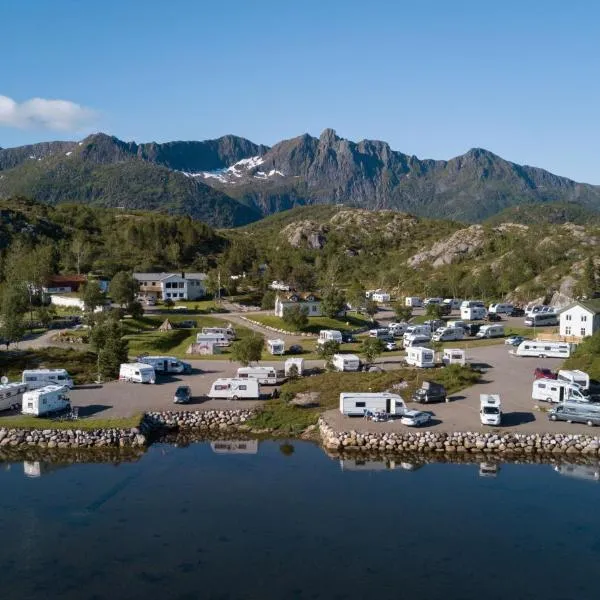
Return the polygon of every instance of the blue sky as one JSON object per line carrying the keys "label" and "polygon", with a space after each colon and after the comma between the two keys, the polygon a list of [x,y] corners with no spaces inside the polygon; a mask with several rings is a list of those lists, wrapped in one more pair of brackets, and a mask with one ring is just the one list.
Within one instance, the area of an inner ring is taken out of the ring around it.
{"label": "blue sky", "polygon": [[[301,2],[264,1],[108,0],[3,0],[0,17],[0,146],[6,147],[50,139],[78,139],[93,131],[105,131],[127,140],[140,141],[213,138],[230,132],[267,145],[306,132],[316,135],[329,126],[348,139],[384,139],[395,149],[424,158],[448,159],[473,147],[484,147],[512,161],[539,166],[574,179],[600,184],[600,3],[591,0],[519,2],[448,1],[308,0]],[[68,101],[62,105],[46,101],[58,99]]]}

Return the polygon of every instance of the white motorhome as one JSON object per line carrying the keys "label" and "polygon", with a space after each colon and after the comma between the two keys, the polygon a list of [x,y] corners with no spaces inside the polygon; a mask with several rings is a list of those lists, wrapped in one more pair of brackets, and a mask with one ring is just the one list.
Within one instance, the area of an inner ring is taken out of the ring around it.
{"label": "white motorhome", "polygon": [[22,374],[22,383],[26,383],[30,390],[37,389],[52,384],[63,386],[70,388],[73,388],[73,382],[68,372],[64,369],[32,369],[28,370],[24,370]]}
{"label": "white motorhome", "polygon": [[268,339],[267,342],[267,347],[270,354],[275,355],[283,355],[285,352],[285,341],[281,339]]}
{"label": "white motorhome", "polygon": [[332,363],[334,367],[338,371],[359,371],[361,363],[360,359],[357,355],[351,354],[334,354],[332,358]]}
{"label": "white motorhome", "polygon": [[302,376],[304,372],[304,359],[295,357],[294,358],[290,358],[285,361],[284,366],[284,374],[286,377],[290,376],[292,367],[295,365],[298,375]]}
{"label": "white motorhome", "polygon": [[216,334],[223,335],[228,339],[232,341],[236,339],[236,334],[235,330],[231,327],[203,327],[201,331],[201,335],[212,335]]}
{"label": "white motorhome", "polygon": [[14,383],[0,384],[0,411],[7,410],[14,408],[21,407],[23,394],[29,389],[27,384],[18,382]]}
{"label": "white motorhome", "polygon": [[414,334],[404,338],[403,341],[403,347],[404,349],[420,347],[427,347],[431,341],[431,336],[427,335]]}
{"label": "white motorhome", "polygon": [[22,414],[27,415],[40,416],[65,410],[70,408],[70,402],[68,394],[69,390],[67,386],[53,384],[25,392],[22,399]]}
{"label": "white motorhome", "polygon": [[369,331],[369,337],[380,339],[390,337],[388,336],[392,335],[390,329],[388,328],[380,328],[376,329],[373,329]]}
{"label": "white motorhome", "polygon": [[555,326],[559,324],[559,317],[556,313],[552,312],[537,312],[527,316],[524,320],[524,325],[530,327]]}
{"label": "white motorhome", "polygon": [[547,305],[536,305],[528,305],[525,310],[525,316],[531,316],[535,314],[551,314],[555,313],[554,307]]}
{"label": "white motorhome", "polygon": [[456,348],[445,348],[443,351],[442,361],[444,365],[457,364],[462,365],[466,365],[466,354],[465,350]]}
{"label": "white motorhome", "polygon": [[156,381],[156,375],[154,367],[152,365],[144,363],[123,363],[120,365],[119,376],[119,380],[135,383],[145,383],[154,384]]}
{"label": "white motorhome", "polygon": [[481,306],[473,306],[467,307],[461,306],[460,313],[461,319],[466,320],[480,320],[485,318],[487,314],[485,307]]}
{"label": "white motorhome", "polygon": [[560,381],[564,381],[577,386],[583,390],[589,390],[590,384],[590,378],[588,374],[580,370],[559,370],[556,378]]}
{"label": "white motorhome", "polygon": [[423,302],[421,298],[419,297],[405,297],[405,306],[408,306],[414,308],[419,308],[423,306]]}
{"label": "white motorhome", "polygon": [[485,308],[485,304],[483,301],[479,300],[465,300],[461,302],[460,308],[469,308],[478,307]]}
{"label": "white motorhome", "polygon": [[422,335],[431,337],[431,329],[429,325],[410,325],[406,330],[404,334],[403,333],[403,338],[406,339],[413,335]]}
{"label": "white motorhome", "polygon": [[566,342],[533,341],[527,340],[520,344],[516,350],[509,351],[512,354],[523,357],[551,358],[569,358],[574,345]]}
{"label": "white motorhome", "polygon": [[505,314],[510,315],[514,308],[512,304],[508,303],[498,303],[494,304],[490,304],[488,308],[488,312],[492,314]]}
{"label": "white motorhome", "polygon": [[242,367],[238,368],[236,377],[239,379],[256,379],[261,385],[273,385],[277,384],[277,373],[275,367],[263,366],[250,366],[246,367]]}
{"label": "white motorhome", "polygon": [[432,340],[436,342],[442,342],[449,341],[462,340],[464,336],[464,329],[456,327],[441,327],[432,335]]}
{"label": "white motorhome", "polygon": [[499,426],[501,423],[502,416],[500,395],[496,394],[480,394],[480,419],[482,424],[486,425]]}
{"label": "white motorhome", "polygon": [[230,340],[225,334],[221,333],[209,333],[211,334],[198,333],[196,339],[196,344],[211,344],[218,347],[228,347],[230,344]]}
{"label": "white motorhome", "polygon": [[584,402],[589,402],[589,398],[584,395],[578,386],[566,382],[553,379],[537,379],[533,381],[532,390],[532,400],[543,401],[553,403],[559,403],[567,401]]}
{"label": "white motorhome", "polygon": [[173,373],[180,374],[192,369],[189,363],[185,363],[174,356],[140,356],[137,362],[152,366],[155,372],[160,374]]}
{"label": "white motorhome", "polygon": [[411,347],[407,349],[406,364],[422,368],[428,368],[435,367],[435,354],[433,350],[423,347]]}
{"label": "white motorhome", "polygon": [[347,416],[363,416],[368,412],[383,412],[394,415],[402,415],[407,409],[406,405],[402,397],[396,394],[386,392],[376,393],[348,393],[342,392],[340,395],[340,403],[339,408],[341,413]]}
{"label": "white motorhome", "polygon": [[505,333],[504,325],[485,325],[480,328],[475,337],[482,338],[491,338],[504,337]]}
{"label": "white motorhome", "polygon": [[449,327],[458,327],[463,329],[464,330],[467,326],[467,325],[466,321],[460,320],[448,320],[446,324]]}
{"label": "white motorhome", "polygon": [[396,337],[402,336],[406,331],[409,326],[407,322],[391,322],[388,327],[390,334]]}
{"label": "white motorhome", "polygon": [[338,330],[321,330],[319,333],[319,337],[316,344],[323,344],[329,341],[337,342],[341,344],[343,340],[342,333]]}
{"label": "white motorhome", "polygon": [[425,305],[423,306],[435,305],[439,305],[443,303],[443,299],[438,297],[431,297],[425,299],[423,304]]}
{"label": "white motorhome", "polygon": [[233,400],[244,399],[260,399],[259,387],[259,383],[257,379],[249,378],[239,379],[241,378],[220,378],[214,381],[207,396],[212,399],[229,399]]}

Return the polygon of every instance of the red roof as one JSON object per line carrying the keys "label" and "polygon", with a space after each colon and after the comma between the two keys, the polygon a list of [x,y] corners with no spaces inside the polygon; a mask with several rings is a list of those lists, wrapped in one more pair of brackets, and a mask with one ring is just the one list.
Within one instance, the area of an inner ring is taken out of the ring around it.
{"label": "red roof", "polygon": [[48,283],[58,284],[73,283],[84,283],[87,281],[87,277],[84,275],[79,275],[75,274],[73,275],[53,275],[48,278]]}

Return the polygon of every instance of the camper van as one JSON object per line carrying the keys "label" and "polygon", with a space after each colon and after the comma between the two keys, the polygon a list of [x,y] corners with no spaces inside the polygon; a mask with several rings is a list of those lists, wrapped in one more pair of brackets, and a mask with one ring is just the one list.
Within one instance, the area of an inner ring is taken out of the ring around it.
{"label": "camper van", "polygon": [[431,328],[427,325],[409,325],[402,337],[406,339],[414,335],[422,335],[427,336],[431,339]]}
{"label": "camper van", "polygon": [[488,310],[489,313],[494,314],[504,314],[508,315],[512,314],[513,309],[513,305],[509,303],[497,303],[495,304],[490,304]]}
{"label": "camper van", "polygon": [[554,307],[546,305],[541,305],[530,305],[526,307],[525,312],[525,316],[531,316],[535,314],[549,314],[547,313],[553,314],[555,311]]}
{"label": "camper van", "polygon": [[321,330],[319,333],[319,337],[316,344],[323,344],[329,341],[333,341],[342,344],[343,340],[341,332],[337,330]]}
{"label": "camper van", "polygon": [[63,386],[70,388],[73,388],[73,382],[68,372],[64,369],[33,369],[29,370],[24,370],[22,374],[22,383],[26,383],[30,390],[37,389],[52,384]]}
{"label": "camper van", "polygon": [[277,384],[277,374],[274,367],[262,366],[250,366],[246,367],[242,367],[238,368],[236,377],[239,379],[249,379],[247,378],[255,379],[262,385],[273,385]]}
{"label": "camper van", "polygon": [[196,339],[196,344],[211,344],[218,347],[228,347],[230,344],[230,340],[225,334],[221,333],[212,333],[206,334],[202,333],[198,333]]}
{"label": "camper van", "polygon": [[500,396],[496,394],[480,394],[480,419],[482,424],[485,425],[500,426],[502,417]]}
{"label": "camper van", "polygon": [[191,364],[184,362],[173,356],[139,356],[137,362],[149,365],[154,368],[155,373],[160,374],[177,373],[175,374],[190,373],[191,371]]}
{"label": "camper van", "polygon": [[285,352],[285,341],[281,339],[268,339],[267,342],[267,347],[270,354],[275,355],[283,355]]}
{"label": "camper van", "polygon": [[551,403],[560,403],[569,401],[588,403],[590,398],[584,395],[578,386],[566,382],[553,379],[537,379],[533,381],[532,390],[532,400],[543,401]]}
{"label": "camper van", "polygon": [[423,302],[421,298],[419,297],[405,297],[405,306],[411,307],[414,308],[420,308],[423,306]]}
{"label": "camper van", "polygon": [[249,378],[220,378],[214,381],[207,396],[212,399],[228,399],[232,400],[245,399],[259,399],[260,395],[259,390],[259,383],[257,379]]}
{"label": "camper van", "polygon": [[582,390],[589,390],[590,386],[590,378],[588,374],[580,370],[559,370],[556,378],[560,381],[564,381],[577,386]]}
{"label": "camper van", "polygon": [[334,367],[338,371],[359,371],[361,363],[360,359],[357,355],[351,354],[334,354],[332,358],[332,363]]}
{"label": "camper van", "polygon": [[21,407],[23,394],[28,391],[28,385],[23,383],[15,382],[17,383],[8,383],[0,385],[0,411]]}
{"label": "camper van", "polygon": [[395,337],[401,337],[406,331],[409,326],[408,323],[402,322],[391,322],[388,327],[390,334]]}
{"label": "camper van", "polygon": [[407,409],[406,405],[402,397],[396,394],[384,392],[380,393],[346,393],[342,392],[340,395],[340,402],[339,409],[342,414],[348,416],[363,416],[368,412],[383,412],[393,415],[402,415]]}
{"label": "camper van", "polygon": [[516,350],[511,350],[510,353],[519,356],[526,357],[549,358],[569,358],[573,347],[571,343],[561,342],[535,341],[526,340],[520,344]]}
{"label": "camper van", "polygon": [[293,357],[295,358],[290,358],[285,361],[284,366],[284,373],[285,377],[289,377],[291,373],[292,366],[296,365],[297,375],[302,376],[304,372],[304,358],[297,358]]}
{"label": "camper van", "polygon": [[487,314],[485,307],[481,306],[475,306],[467,307],[461,306],[460,315],[462,320],[480,320],[485,318]]}
{"label": "camper van", "polygon": [[441,327],[433,334],[432,339],[433,341],[438,342],[454,341],[463,339],[464,335],[464,331],[462,328],[450,327]]}
{"label": "camper van", "polygon": [[502,325],[483,325],[479,330],[476,335],[477,338],[485,339],[492,338],[504,337],[505,333],[504,326]]}
{"label": "camper van", "polygon": [[434,351],[428,348],[420,347],[411,347],[407,349],[406,364],[422,368],[428,368],[435,367],[435,356]]}
{"label": "camper van", "polygon": [[152,365],[144,363],[123,363],[120,365],[119,376],[119,380],[135,383],[147,383],[154,384],[156,381],[156,375],[154,367]]}
{"label": "camper van", "polygon": [[427,347],[431,341],[431,337],[428,335],[415,334],[404,338],[403,341],[403,347],[404,349],[420,347]]}
{"label": "camper van", "polygon": [[584,423],[590,426],[596,426],[600,425],[600,405],[596,404],[587,404],[576,402],[563,402],[549,411],[548,416],[550,420],[555,421],[559,420],[563,421],[579,423]]}
{"label": "camper van", "polygon": [[223,335],[231,341],[235,340],[236,336],[235,330],[231,327],[203,327],[201,331],[201,335],[215,335],[213,334]]}
{"label": "camper van", "polygon": [[69,390],[68,386],[52,384],[46,386],[25,392],[22,399],[22,414],[26,415],[41,416],[65,410],[70,408],[70,402],[68,394]]}
{"label": "camper van", "polygon": [[524,321],[524,325],[530,327],[555,326],[559,324],[559,319],[558,315],[552,312],[538,312],[526,317]]}
{"label": "camper van", "polygon": [[466,365],[466,355],[465,350],[456,348],[445,348],[443,351],[442,361],[444,365],[449,365],[453,364]]}

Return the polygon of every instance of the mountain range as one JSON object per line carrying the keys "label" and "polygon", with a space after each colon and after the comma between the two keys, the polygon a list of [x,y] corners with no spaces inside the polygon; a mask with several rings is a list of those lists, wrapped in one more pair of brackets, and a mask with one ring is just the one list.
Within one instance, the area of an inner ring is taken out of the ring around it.
{"label": "mountain range", "polygon": [[[600,186],[579,183],[538,168],[512,163],[484,149],[476,148],[448,161],[422,159],[392,150],[386,142],[369,140],[354,142],[338,137],[333,129],[325,129],[318,139],[307,134],[267,147],[230,134],[215,140],[137,144],[99,133],[77,142],[48,142],[0,150],[0,198],[23,196],[47,203],[79,202],[99,206],[152,210],[176,214],[186,214],[217,227],[240,226],[297,205],[338,204],[367,209],[393,209],[419,215],[468,222],[480,222],[506,211],[519,217],[518,207],[552,203],[577,207],[575,212],[563,208],[557,214],[576,213],[579,217],[600,212]],[[532,218],[532,209],[523,212]]]}

